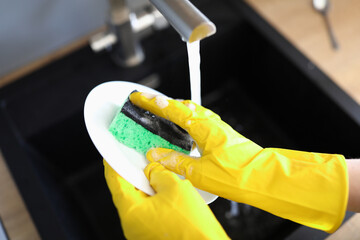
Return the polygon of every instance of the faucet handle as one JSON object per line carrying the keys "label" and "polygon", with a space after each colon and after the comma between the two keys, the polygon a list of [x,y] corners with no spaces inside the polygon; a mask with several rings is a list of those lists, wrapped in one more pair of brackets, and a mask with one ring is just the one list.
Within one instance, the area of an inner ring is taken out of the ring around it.
{"label": "faucet handle", "polygon": [[115,34],[111,32],[101,32],[91,37],[90,41],[90,45],[91,49],[95,52],[99,52],[108,48],[109,48],[117,42],[117,38]]}
{"label": "faucet handle", "polygon": [[144,54],[140,44],[139,39],[149,33],[149,29],[152,27],[156,30],[160,30],[168,26],[168,23],[158,10],[152,6],[149,8],[136,12],[130,12],[128,8],[122,9],[126,6],[119,3],[124,1],[113,1],[111,6],[115,8],[111,12],[111,17],[108,25],[108,29],[94,36],[90,40],[90,45],[93,51],[98,52],[105,50],[111,50],[112,57],[116,64],[127,67],[132,67],[141,63],[144,59]]}

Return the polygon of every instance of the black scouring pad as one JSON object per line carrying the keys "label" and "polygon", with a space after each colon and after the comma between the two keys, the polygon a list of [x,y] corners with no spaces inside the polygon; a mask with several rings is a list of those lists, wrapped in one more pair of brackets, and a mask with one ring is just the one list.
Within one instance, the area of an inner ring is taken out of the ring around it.
{"label": "black scouring pad", "polygon": [[145,154],[150,148],[161,147],[173,149],[184,153],[189,154],[193,144],[193,141],[190,135],[184,130],[177,125],[170,121],[160,117],[133,104],[127,99],[120,111],[116,116],[110,126],[109,131],[115,136],[117,140],[130,147],[134,148],[138,151]]}

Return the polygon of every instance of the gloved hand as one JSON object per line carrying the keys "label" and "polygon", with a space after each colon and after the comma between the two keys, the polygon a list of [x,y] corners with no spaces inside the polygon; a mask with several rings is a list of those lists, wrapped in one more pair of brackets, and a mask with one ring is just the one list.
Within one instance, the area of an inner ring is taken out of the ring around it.
{"label": "gloved hand", "polygon": [[154,196],[149,196],[134,187],[114,171],[104,159],[105,176],[108,186],[112,194],[113,201],[118,211],[124,233],[127,239],[222,239],[229,239],[225,232],[207,205],[188,180],[182,180],[177,176],[158,163],[151,163],[146,167],[144,171],[156,193]]}
{"label": "gloved hand", "polygon": [[200,158],[195,158],[167,149],[152,149],[147,154],[147,158],[151,161],[158,161],[167,168],[186,177],[198,188],[231,200],[248,204],[264,210],[283,218],[289,219],[298,223],[329,232],[335,231],[341,223],[345,213],[348,195],[348,179],[346,165],[344,157],[340,155],[324,154],[269,148],[263,148],[239,134],[223,121],[213,112],[188,100],[182,102],[138,92],[131,94],[130,100],[135,104],[175,123],[187,131],[193,138],[197,144],[201,154]]}

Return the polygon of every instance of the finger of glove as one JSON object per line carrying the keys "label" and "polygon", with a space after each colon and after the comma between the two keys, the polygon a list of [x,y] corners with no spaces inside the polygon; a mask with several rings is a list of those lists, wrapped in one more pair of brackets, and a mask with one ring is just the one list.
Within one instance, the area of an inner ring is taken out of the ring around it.
{"label": "finger of glove", "polygon": [[212,119],[217,120],[221,120],[220,116],[215,113],[209,109],[206,108],[200,105],[199,105],[191,100],[182,100],[181,102],[187,107],[191,110],[196,113],[197,118]]}
{"label": "finger of glove", "polygon": [[[183,128],[188,132],[202,149],[205,147],[204,145],[207,139],[212,136],[213,132],[217,137],[224,132],[220,131],[214,131],[214,128],[218,130],[222,122],[219,116],[214,113],[210,110],[196,104],[189,100],[187,100],[180,102],[176,100],[168,99],[163,96],[158,96],[150,94],[138,92],[130,94],[130,99],[134,104],[155,114],[171,121]],[[218,138],[214,138],[213,141],[217,139]]]}
{"label": "finger of glove", "polygon": [[[159,216],[168,216],[170,211],[172,213],[171,218],[167,220],[163,218],[166,222],[158,221],[154,229],[162,229],[166,228],[167,232],[176,233],[169,235],[169,233],[160,236],[167,236],[167,238],[175,236],[183,236],[183,238],[196,239],[203,239],[207,238],[220,239],[228,239],[226,234],[206,203],[188,180],[180,180],[178,176],[166,169],[158,163],[152,162],[144,170],[145,174],[149,179],[151,185],[157,193],[151,198],[157,203]],[[155,222],[156,218],[149,221]],[[186,234],[183,234],[184,229],[186,229]]]}
{"label": "finger of glove", "polygon": [[232,145],[240,143],[250,141],[237,132],[228,124],[221,120],[220,116],[216,114],[210,110],[189,100],[185,100],[181,102],[187,106],[191,109],[195,109],[195,113],[192,119],[187,121],[189,132],[196,142],[204,155],[212,151],[219,146],[223,149]]}
{"label": "finger of glove", "polygon": [[104,172],[106,181],[110,191],[112,195],[113,201],[117,208],[121,208],[126,207],[131,204],[140,201],[148,196],[144,193],[136,188],[122,177],[104,160],[103,162],[104,166]]}
{"label": "finger of glove", "polygon": [[168,194],[169,192],[178,191],[175,189],[177,189],[182,185],[187,185],[188,184],[191,188],[191,184],[187,181],[188,182],[187,184],[183,181],[174,173],[170,171],[163,166],[159,163],[155,162],[151,162],[144,170],[144,172],[150,182],[150,185],[153,187],[157,194]]}
{"label": "finger of glove", "polygon": [[162,148],[156,148],[148,151],[146,155],[147,159],[151,162],[157,162],[159,163],[168,169],[191,180],[192,178],[198,171],[200,164],[199,160],[191,157],[187,155],[173,150]]}
{"label": "finger of glove", "polygon": [[191,117],[194,112],[180,102],[176,100],[169,99],[164,96],[138,92],[135,92],[130,95],[131,102],[138,106],[151,112],[161,117],[169,120],[173,122],[183,128],[186,129],[185,123],[187,119]]}

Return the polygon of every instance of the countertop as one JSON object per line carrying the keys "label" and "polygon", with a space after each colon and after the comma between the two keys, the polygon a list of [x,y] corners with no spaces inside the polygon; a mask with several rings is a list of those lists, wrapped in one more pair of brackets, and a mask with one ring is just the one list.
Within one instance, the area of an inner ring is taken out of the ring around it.
{"label": "countertop", "polygon": [[358,125],[360,125],[360,87],[358,77],[360,73],[360,48],[358,44],[360,37],[360,32],[359,17],[356,10],[359,9],[359,2],[351,0],[337,0],[331,1],[329,15],[329,19],[334,32],[340,46],[338,50],[334,50],[331,45],[323,16],[314,10],[310,1],[293,0],[295,1],[277,0],[266,1],[262,0],[246,0],[238,3],[243,10],[244,17],[274,44],[274,45],[324,92]]}
{"label": "countertop", "polygon": [[336,38],[339,44],[339,49],[335,50],[332,48],[323,16],[317,12],[312,8],[311,1],[297,0],[245,0],[251,6],[283,36],[327,75],[360,105],[360,44],[360,17],[359,12],[360,6],[360,2],[356,0],[332,0],[329,11],[328,16]]}

